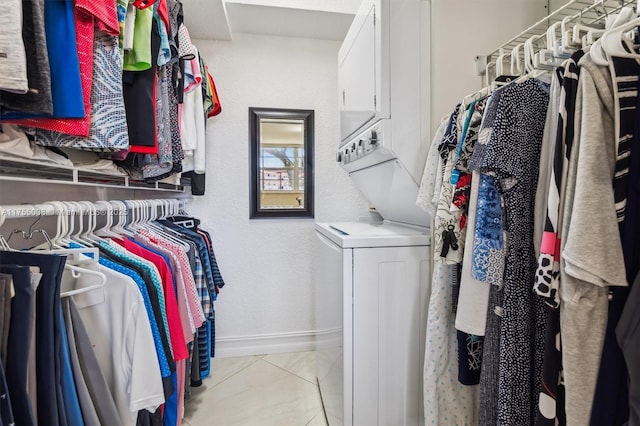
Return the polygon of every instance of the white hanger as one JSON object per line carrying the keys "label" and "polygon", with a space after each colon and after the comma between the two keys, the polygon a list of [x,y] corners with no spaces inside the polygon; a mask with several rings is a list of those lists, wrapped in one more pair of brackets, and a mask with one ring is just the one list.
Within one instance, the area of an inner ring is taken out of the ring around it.
{"label": "white hanger", "polygon": [[496,76],[499,76],[504,75],[504,60],[505,54],[503,49],[500,49],[500,52],[496,60]]}
{"label": "white hanger", "polygon": [[[187,252],[191,247],[188,243],[184,242],[179,233],[173,230],[155,222],[147,222],[144,227],[144,229],[160,238],[163,238],[168,240],[183,247]],[[170,209],[170,215],[175,215],[177,212],[176,207],[179,207],[179,203],[176,202],[176,200],[172,200],[167,202]]]}
{"label": "white hanger", "polygon": [[571,16],[566,16],[561,22],[561,35],[562,39],[561,44],[561,52],[569,54],[577,49],[581,47],[581,45],[573,43],[572,38],[572,30],[567,28],[569,22],[574,18]]}
{"label": "white hanger", "polygon": [[144,201],[138,200],[127,201],[132,213],[132,219],[128,226],[134,233],[139,230],[141,226],[146,220],[146,213],[145,208]]}
{"label": "white hanger", "polygon": [[70,201],[66,203],[71,206],[71,212],[73,215],[77,215],[78,219],[77,223],[77,227],[74,232],[70,237],[71,240],[76,243],[84,246],[86,244],[81,237],[83,233],[84,229],[84,207],[78,202],[74,201]]}
{"label": "white hanger", "polygon": [[125,229],[124,224],[126,223],[128,214],[131,213],[127,206],[123,201],[115,200],[110,202],[117,207],[118,211],[117,219],[115,226],[111,229],[116,233],[130,237],[133,237],[133,233],[127,229]]}
{"label": "white hanger", "polygon": [[464,97],[462,103],[466,106],[470,105],[473,101],[476,101],[485,97],[489,95],[490,91],[490,87],[484,87],[477,91],[472,93]]}
{"label": "white hanger", "polygon": [[134,200],[122,200],[121,203],[123,203],[130,214],[130,220],[125,222],[123,229],[129,233],[127,236],[133,237],[135,234],[135,227],[139,221],[140,213],[138,206],[139,206],[138,202]]}
{"label": "white hanger", "polygon": [[92,245],[100,243],[102,239],[94,233],[97,224],[98,210],[95,203],[88,202],[84,202],[89,211],[89,220],[87,230],[83,236],[83,240]]}
{"label": "white hanger", "polygon": [[96,202],[96,206],[104,206],[105,210],[105,217],[106,221],[104,226],[99,229],[94,231],[94,234],[99,237],[110,237],[117,238],[120,236],[112,231],[114,208],[110,203],[106,201],[101,200]]}
{"label": "white hanger", "polygon": [[65,269],[71,271],[73,277],[77,279],[83,274],[96,276],[100,278],[100,283],[98,284],[83,288],[60,293],[60,297],[68,297],[102,288],[104,287],[107,281],[107,278],[105,274],[101,272],[92,270],[69,264],[65,264]]}
{"label": "white hanger", "polygon": [[[88,247],[78,248],[67,248],[60,245],[58,238],[51,240],[52,244],[51,248],[47,247],[39,246],[31,250],[41,250],[46,253],[51,253],[63,255],[67,255],[67,264],[80,265],[90,263],[97,263],[99,259],[99,252],[97,248]],[[52,204],[58,213],[59,219],[60,231],[61,232],[55,236],[58,237],[67,229],[64,225],[66,221],[64,215],[65,211],[61,202],[48,202],[47,204]],[[67,214],[66,218],[72,217]]]}
{"label": "white hanger", "polygon": [[67,202],[61,202],[63,219],[65,219],[64,226],[64,231],[60,239],[60,245],[65,247],[70,245],[71,241],[70,237],[74,231],[75,222],[73,217],[74,211],[72,211],[72,206]]}
{"label": "white hanger", "polygon": [[490,70],[492,66],[495,68],[496,62],[488,62],[485,68],[485,74],[486,82],[486,86],[490,86],[493,81],[493,79],[491,76],[491,72]]}
{"label": "white hanger", "polygon": [[524,44],[524,62],[525,74],[531,74],[534,70],[534,60],[533,58],[535,54],[533,46],[533,39],[535,36],[526,40]]}
{"label": "white hanger", "polygon": [[558,39],[557,34],[558,28],[562,26],[562,22],[556,22],[550,26],[546,33],[547,37],[547,49],[551,51],[553,56],[556,58],[563,58],[565,59],[571,56],[572,50],[564,51],[562,43],[562,38]]}
{"label": "white hanger", "polygon": [[511,64],[510,71],[511,75],[521,75],[523,72],[523,70],[520,51],[523,47],[523,43],[518,43],[513,49],[511,53]]}
{"label": "white hanger", "polygon": [[640,54],[633,52],[633,40],[630,40],[627,33],[632,30],[635,31],[640,24],[640,18],[636,18],[624,24],[609,30],[604,33],[601,38],[601,44],[604,51],[608,56],[613,57],[628,58],[640,61]]}

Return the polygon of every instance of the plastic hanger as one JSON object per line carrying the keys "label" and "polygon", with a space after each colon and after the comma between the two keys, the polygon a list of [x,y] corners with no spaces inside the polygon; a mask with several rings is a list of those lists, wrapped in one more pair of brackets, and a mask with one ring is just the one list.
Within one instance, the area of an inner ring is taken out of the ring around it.
{"label": "plastic hanger", "polygon": [[135,200],[126,202],[132,213],[132,219],[129,225],[129,229],[131,229],[134,233],[138,231],[147,220],[146,215],[145,201]]}
{"label": "plastic hanger", "polygon": [[572,38],[573,33],[571,29],[568,29],[568,23],[575,18],[571,16],[566,16],[561,22],[561,48],[560,50],[564,53],[570,53],[581,47],[581,45],[573,43]]}
{"label": "plastic hanger", "polygon": [[551,51],[551,55],[556,58],[560,58],[565,59],[571,56],[573,49],[564,51],[562,44],[562,39],[557,37],[558,33],[558,29],[561,28],[562,24],[561,22],[556,22],[549,27],[546,34],[547,38],[547,49]]}
{"label": "plastic hanger", "polygon": [[533,44],[534,40],[538,36],[533,36],[525,41],[524,46],[524,74],[516,80],[515,79],[516,83],[521,83],[531,78],[535,78],[545,73],[535,69],[534,62],[535,53]]}
{"label": "plastic hanger", "polygon": [[485,70],[486,86],[490,86],[493,80],[492,76],[491,75],[491,67],[495,67],[496,63],[496,62],[491,61],[493,62],[488,62],[485,68]]}
{"label": "plastic hanger", "polygon": [[605,53],[610,57],[630,58],[640,62],[640,54],[635,52],[635,47],[632,40],[629,39],[627,33],[633,30],[635,32],[637,27],[640,25],[640,18],[635,18],[628,22],[615,28],[613,28],[605,32],[600,39],[602,47]]}
{"label": "plastic hanger", "polygon": [[134,237],[136,232],[134,228],[139,221],[139,211],[137,207],[139,202],[135,201],[128,201],[122,200],[124,201],[120,201],[125,207],[129,214],[130,219],[124,223],[123,228],[129,234],[125,234],[130,237]]}
{"label": "plastic hanger", "polygon": [[500,48],[500,52],[496,60],[496,74],[497,76],[504,75],[504,60],[505,54],[502,48],[501,50]]}
{"label": "plastic hanger", "polygon": [[96,276],[100,278],[100,283],[98,284],[87,287],[60,293],[60,297],[68,297],[84,293],[98,289],[102,288],[106,285],[107,279],[106,275],[101,272],[92,270],[69,264],[65,264],[65,270],[71,271],[73,277],[77,279],[84,274],[89,275]]}
{"label": "plastic hanger", "polygon": [[[152,234],[157,236],[157,237],[166,239],[172,242],[181,246],[186,250],[190,250],[191,246],[184,241],[181,234],[174,230],[166,227],[154,221],[150,221],[144,224],[144,229],[145,229]],[[176,205],[173,201],[168,204],[168,206],[170,209],[170,214],[176,211]]]}
{"label": "plastic hanger", "polygon": [[114,227],[112,229],[113,231],[121,236],[124,235],[128,237],[133,237],[133,233],[126,229],[125,229],[124,225],[127,221],[127,217],[130,213],[125,203],[119,200],[115,200],[110,202],[118,208],[118,213],[116,216],[117,220]]}
{"label": "plastic hanger", "polygon": [[[574,25],[572,32],[572,44],[575,46],[584,47],[583,42],[583,36],[587,34],[590,31],[594,31],[601,30],[605,29],[605,25],[593,26],[588,26],[582,23],[581,15],[580,17],[580,21]],[[604,6],[604,2],[601,0],[594,2],[601,7],[604,13],[605,21],[608,16],[608,12]]]}
{"label": "plastic hanger", "polygon": [[99,257],[99,253],[97,249],[88,247],[78,248],[69,248],[61,246],[58,242],[58,238],[66,231],[65,218],[70,218],[72,215],[63,215],[67,210],[63,208],[63,204],[60,202],[49,202],[48,204],[53,204],[58,214],[58,225],[59,225],[55,239],[51,239],[51,246],[47,247],[39,246],[30,250],[34,250],[61,255],[66,255],[67,257],[66,263],[68,264],[79,265],[98,262]]}
{"label": "plastic hanger", "polygon": [[[82,206],[79,202],[71,201],[66,203],[70,206],[70,211],[72,214],[72,216],[77,216],[78,220],[77,223],[77,227],[73,228],[73,232],[69,237],[72,242],[84,246],[86,243],[82,241],[81,236],[83,232],[84,228],[84,210]],[[74,223],[73,218],[72,218],[70,223]]]}
{"label": "plastic hanger", "polygon": [[94,231],[94,234],[99,237],[103,237],[110,238],[108,237],[117,238],[120,236],[112,231],[113,219],[114,214],[114,210],[113,206],[108,202],[103,200],[95,202],[96,206],[104,206],[105,210],[105,217],[106,221],[103,227]]}
{"label": "plastic hanger", "polygon": [[75,223],[73,214],[73,206],[67,202],[61,202],[62,207],[63,209],[62,213],[65,220],[64,232],[61,237],[60,241],[60,245],[64,247],[68,247],[71,242],[71,236],[74,231]]}
{"label": "plastic hanger", "polygon": [[94,233],[97,224],[98,210],[95,203],[87,202],[83,202],[87,208],[89,213],[88,218],[88,224],[86,232],[83,235],[83,240],[87,242],[89,246],[90,245],[95,245],[100,243],[103,240]]}
{"label": "plastic hanger", "polygon": [[511,53],[511,64],[510,71],[511,75],[522,75],[523,69],[521,59],[521,55],[520,51],[523,47],[524,43],[521,43],[516,45],[513,49]]}
{"label": "plastic hanger", "polygon": [[479,90],[479,91],[471,93],[463,98],[462,104],[466,106],[470,105],[472,102],[481,100],[482,99],[487,97],[490,93],[490,87],[484,87]]}

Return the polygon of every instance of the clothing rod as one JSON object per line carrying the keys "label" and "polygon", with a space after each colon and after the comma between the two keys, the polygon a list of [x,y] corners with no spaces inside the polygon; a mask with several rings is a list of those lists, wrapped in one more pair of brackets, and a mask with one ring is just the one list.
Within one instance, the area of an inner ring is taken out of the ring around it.
{"label": "clothing rod", "polygon": [[[2,205],[0,205],[0,215],[2,219],[19,218],[35,218],[43,216],[57,216],[61,209],[53,204],[45,203],[41,204]],[[174,206],[179,205],[182,209],[186,204],[186,200],[178,199],[149,199],[147,200],[113,200],[116,201],[122,201],[128,204],[126,208],[130,210],[146,207],[162,208],[163,203]],[[81,212],[86,215],[93,212],[103,214],[109,210],[114,211],[119,211],[122,207],[111,204],[110,210],[103,204],[97,204],[94,202],[90,202],[93,206],[90,210],[86,205],[74,206],[67,208],[67,212],[62,214],[72,215],[76,215]],[[147,203],[146,205],[140,204],[134,204],[142,201]],[[65,203],[77,203],[77,200],[72,202],[62,202]],[[83,203],[88,203],[84,200]]]}
{"label": "clothing rod", "polygon": [[[486,57],[488,62],[495,60],[502,50],[505,58],[510,56],[513,48],[517,45],[532,37],[537,36],[536,41],[542,39],[550,26],[567,18],[571,21],[578,20],[585,24],[592,24],[604,18],[610,13],[614,13],[626,6],[638,4],[638,0],[605,0],[605,2],[589,0],[571,0],[571,1],[537,22],[511,39],[489,53]],[[606,9],[606,13],[602,13],[602,7]]]}

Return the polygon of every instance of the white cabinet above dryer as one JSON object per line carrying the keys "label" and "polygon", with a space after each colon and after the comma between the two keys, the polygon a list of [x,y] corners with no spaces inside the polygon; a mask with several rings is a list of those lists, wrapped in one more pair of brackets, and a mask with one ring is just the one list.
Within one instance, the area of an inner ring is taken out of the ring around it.
{"label": "white cabinet above dryer", "polygon": [[[380,17],[381,9],[381,0],[366,0],[359,9],[348,33],[339,52],[339,88],[341,99],[341,144],[365,125],[373,122],[380,118],[388,118],[388,102],[384,102],[382,91],[383,74],[388,75],[387,69],[383,72],[380,59],[382,42]],[[385,88],[388,95],[388,84]]]}

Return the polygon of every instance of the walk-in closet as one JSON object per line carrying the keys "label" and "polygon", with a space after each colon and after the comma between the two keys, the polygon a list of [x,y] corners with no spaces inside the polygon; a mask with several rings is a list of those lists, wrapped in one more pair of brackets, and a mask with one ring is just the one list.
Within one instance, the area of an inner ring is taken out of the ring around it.
{"label": "walk-in closet", "polygon": [[0,426],[492,426],[640,426],[640,100],[640,0],[5,0],[0,18]]}

